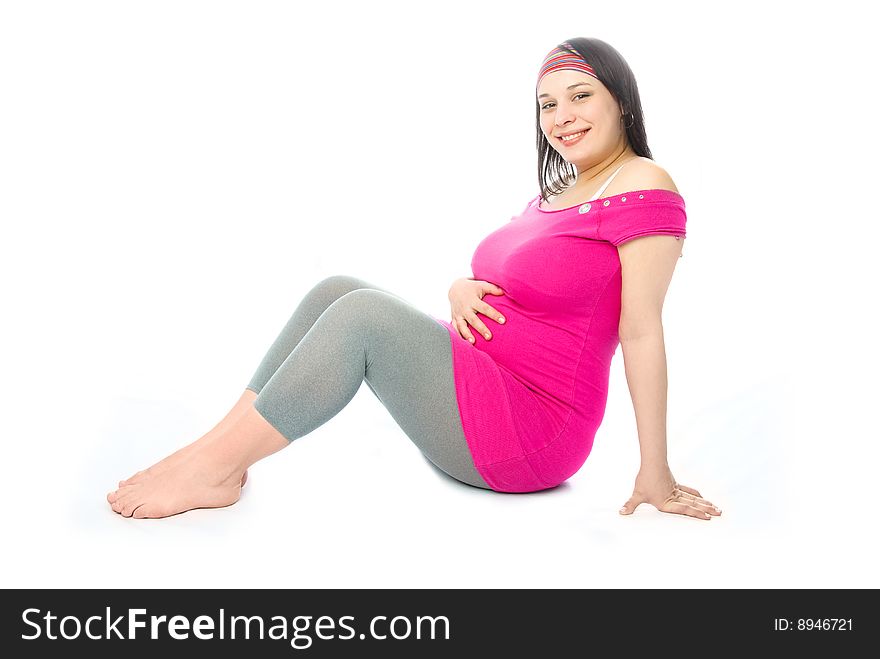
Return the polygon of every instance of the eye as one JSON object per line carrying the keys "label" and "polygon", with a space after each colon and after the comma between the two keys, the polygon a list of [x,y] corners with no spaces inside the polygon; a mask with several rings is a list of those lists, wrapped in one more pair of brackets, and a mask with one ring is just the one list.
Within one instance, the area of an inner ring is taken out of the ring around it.
{"label": "eye", "polygon": [[[579,93],[574,96],[574,100],[581,96],[583,96],[588,97],[592,95],[589,93]],[[546,109],[549,105],[552,105],[552,102],[548,102],[548,103],[542,106],[541,109],[542,110]]]}

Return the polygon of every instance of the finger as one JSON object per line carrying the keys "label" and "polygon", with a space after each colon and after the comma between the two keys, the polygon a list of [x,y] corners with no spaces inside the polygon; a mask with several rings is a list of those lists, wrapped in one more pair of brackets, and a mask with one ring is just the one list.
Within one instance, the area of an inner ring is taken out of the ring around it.
{"label": "finger", "polygon": [[461,338],[466,340],[466,337],[463,335],[460,320],[453,317],[451,320],[452,325]]}
{"label": "finger", "polygon": [[637,507],[642,503],[642,499],[639,498],[634,495],[629,499],[619,511],[619,513],[623,515],[627,515],[632,514]]}
{"label": "finger", "polygon": [[692,504],[698,504],[709,505],[710,507],[714,507],[711,502],[701,497],[695,496],[694,495],[681,490],[676,487],[672,493],[688,503]]}
{"label": "finger", "polygon": [[720,509],[709,501],[701,498],[696,498],[691,495],[685,494],[681,494],[674,499],[690,506],[716,516],[721,514]]}
{"label": "finger", "polygon": [[489,330],[483,322],[475,313],[470,313],[467,317],[469,324],[487,340],[491,339],[491,334]]}
{"label": "finger", "polygon": [[476,342],[470,331],[467,322],[464,318],[462,318],[455,321],[456,327],[463,338],[471,343]]}
{"label": "finger", "polygon": [[721,514],[721,509],[717,506],[708,501],[703,500],[706,502],[695,503],[689,504],[704,510],[710,514],[717,516]]}
{"label": "finger", "polygon": [[676,487],[682,490],[698,497],[701,497],[701,494],[695,489],[676,483]]}
{"label": "finger", "polygon": [[682,502],[675,500],[667,500],[661,507],[660,511],[695,517],[699,519],[709,520],[711,516],[707,512],[694,507]]}
{"label": "finger", "polygon": [[495,309],[488,305],[483,305],[482,312],[486,317],[491,318],[500,324],[504,324],[505,320],[501,313],[500,313]]}

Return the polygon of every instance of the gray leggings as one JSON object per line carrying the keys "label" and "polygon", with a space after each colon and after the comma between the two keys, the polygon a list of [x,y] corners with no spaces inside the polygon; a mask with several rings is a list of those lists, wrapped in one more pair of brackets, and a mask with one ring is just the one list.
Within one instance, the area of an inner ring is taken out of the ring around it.
{"label": "gray leggings", "polygon": [[258,412],[289,441],[302,437],[331,419],[352,400],[364,380],[375,395],[428,460],[453,478],[476,487],[491,489],[476,470],[462,430],[454,383],[449,330],[395,294],[351,276],[331,276],[318,283],[304,297],[261,362],[246,388],[259,394],[253,403]]}

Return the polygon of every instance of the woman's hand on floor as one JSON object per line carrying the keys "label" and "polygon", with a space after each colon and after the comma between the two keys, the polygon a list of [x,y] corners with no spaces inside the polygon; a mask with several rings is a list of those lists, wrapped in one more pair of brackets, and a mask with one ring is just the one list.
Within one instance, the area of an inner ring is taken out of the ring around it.
{"label": "woman's hand on floor", "polygon": [[707,520],[714,516],[719,516],[722,512],[709,501],[703,498],[697,490],[677,483],[668,466],[652,468],[642,468],[636,478],[633,494],[619,511],[623,515],[630,515],[642,503],[649,503],[662,512],[685,515]]}

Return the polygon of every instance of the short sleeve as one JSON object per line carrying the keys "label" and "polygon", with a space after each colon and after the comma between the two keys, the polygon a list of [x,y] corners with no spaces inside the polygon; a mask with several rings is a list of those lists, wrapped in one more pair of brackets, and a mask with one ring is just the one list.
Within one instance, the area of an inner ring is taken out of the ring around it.
{"label": "short sleeve", "polygon": [[619,207],[611,209],[601,217],[598,235],[601,240],[605,240],[617,246],[636,238],[651,235],[671,235],[682,238],[686,236],[686,211],[683,203],[672,201],[654,201],[650,203],[634,204],[630,207]]}
{"label": "short sleeve", "polygon": [[515,220],[525,214],[528,210],[534,206],[538,206],[541,198],[540,194],[538,196],[530,200],[520,213],[511,217],[510,220],[511,221]]}
{"label": "short sleeve", "polygon": [[533,207],[537,207],[539,205],[541,198],[541,194],[531,199],[523,210],[520,214],[524,213],[529,209]]}

